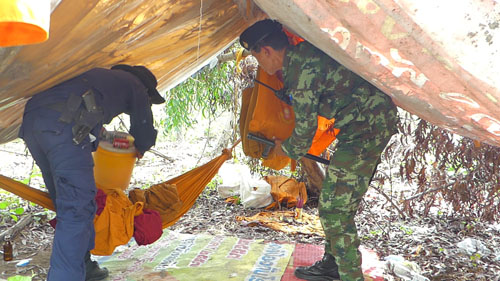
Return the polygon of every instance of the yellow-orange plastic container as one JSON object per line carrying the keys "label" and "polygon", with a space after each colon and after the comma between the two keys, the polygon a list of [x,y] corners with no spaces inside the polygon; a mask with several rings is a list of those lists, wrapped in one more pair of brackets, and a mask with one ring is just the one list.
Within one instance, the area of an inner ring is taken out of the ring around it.
{"label": "yellow-orange plastic container", "polygon": [[136,158],[136,151],[134,146],[125,149],[123,148],[116,148],[109,142],[101,140],[97,150],[93,153],[94,163],[94,175],[96,184],[99,189],[103,190],[106,194],[110,191],[115,190],[119,190],[124,191],[129,185]]}

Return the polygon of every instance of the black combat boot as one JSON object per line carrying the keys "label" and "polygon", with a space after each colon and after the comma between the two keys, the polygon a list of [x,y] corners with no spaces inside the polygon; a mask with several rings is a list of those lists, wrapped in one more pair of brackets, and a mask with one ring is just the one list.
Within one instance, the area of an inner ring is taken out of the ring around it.
{"label": "black combat boot", "polygon": [[328,281],[339,280],[340,277],[338,271],[338,266],[335,261],[335,259],[332,255],[325,253],[323,259],[310,266],[297,267],[294,273],[296,277],[306,280],[313,281]]}
{"label": "black combat boot", "polygon": [[86,274],[85,281],[96,281],[105,279],[109,274],[107,268],[100,268],[97,262],[96,261],[92,261],[90,257],[90,252],[87,252],[85,256],[85,262]]}

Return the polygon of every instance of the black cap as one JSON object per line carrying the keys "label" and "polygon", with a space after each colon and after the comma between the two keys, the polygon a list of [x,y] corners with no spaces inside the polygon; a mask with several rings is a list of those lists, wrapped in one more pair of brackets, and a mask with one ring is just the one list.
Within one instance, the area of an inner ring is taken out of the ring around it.
{"label": "black cap", "polygon": [[259,42],[270,34],[276,32],[282,32],[282,26],[279,22],[269,19],[265,20],[259,21],[254,24],[246,29],[240,36],[240,43],[244,48],[248,50],[252,50]]}
{"label": "black cap", "polygon": [[135,75],[144,85],[147,89],[152,104],[160,104],[166,101],[159,93],[156,88],[157,86],[157,80],[153,73],[150,70],[143,66],[138,65],[136,66],[132,66],[124,64],[119,64],[111,67],[111,69],[116,69],[126,71]]}

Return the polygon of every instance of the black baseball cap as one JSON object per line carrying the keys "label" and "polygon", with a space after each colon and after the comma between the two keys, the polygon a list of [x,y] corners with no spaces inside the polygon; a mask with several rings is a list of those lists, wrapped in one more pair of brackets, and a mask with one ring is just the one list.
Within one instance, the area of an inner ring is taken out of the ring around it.
{"label": "black baseball cap", "polygon": [[120,64],[110,67],[114,70],[116,69],[126,71],[135,75],[144,85],[147,89],[152,104],[160,104],[165,102],[165,100],[159,93],[156,88],[157,86],[157,79],[151,71],[145,67],[140,65],[132,66],[124,64]]}
{"label": "black baseball cap", "polygon": [[240,36],[240,44],[246,49],[250,51],[262,40],[269,35],[275,32],[282,32],[282,25],[278,22],[274,20],[269,19],[265,19],[257,22],[251,26],[246,29]]}

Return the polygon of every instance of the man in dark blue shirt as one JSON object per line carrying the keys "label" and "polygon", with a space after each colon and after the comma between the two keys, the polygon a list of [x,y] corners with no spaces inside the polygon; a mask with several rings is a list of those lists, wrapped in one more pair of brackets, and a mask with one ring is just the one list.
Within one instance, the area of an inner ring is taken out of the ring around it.
{"label": "man in dark blue shirt", "polygon": [[130,115],[130,133],[135,139],[135,146],[139,158],[155,144],[157,133],[153,126],[151,105],[165,102],[156,89],[157,83],[156,77],[144,66],[117,65],[109,69],[95,68],[33,96],[26,105],[22,124],[19,135],[26,143],[34,159],[41,170],[45,184],[56,208],[57,222],[48,276],[48,281],[66,281],[101,280],[108,276],[107,268],[101,269],[90,257],[90,251],[94,246],[95,235],[93,222],[96,210],[95,196],[96,188],[93,171],[94,162],[91,153],[97,149],[99,134],[103,125],[108,123],[119,114],[124,113]]}

